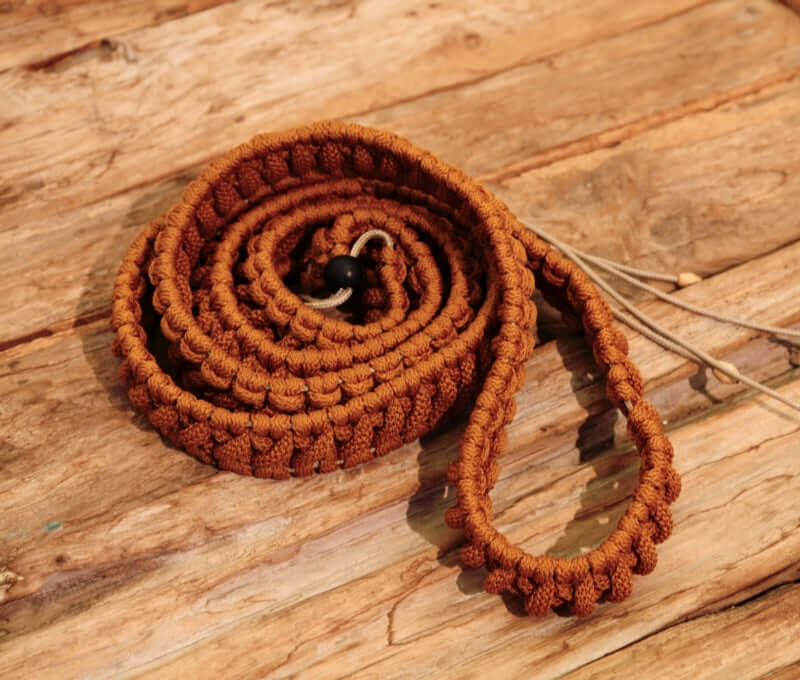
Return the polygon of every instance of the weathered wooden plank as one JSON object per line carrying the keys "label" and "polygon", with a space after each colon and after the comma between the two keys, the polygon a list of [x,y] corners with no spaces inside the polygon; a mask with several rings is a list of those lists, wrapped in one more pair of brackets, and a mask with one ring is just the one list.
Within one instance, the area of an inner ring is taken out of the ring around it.
{"label": "weathered wooden plank", "polygon": [[0,256],[0,277],[5,283],[4,303],[0,308],[0,347],[26,339],[33,334],[56,332],[87,316],[91,317],[99,312],[109,315],[113,282],[125,252],[141,229],[152,219],[168,209],[180,196],[182,190],[198,170],[189,175],[182,173],[168,180],[132,190],[106,200],[68,212],[57,220],[46,219],[27,222],[24,227],[0,233],[0,240],[6,249]]}
{"label": "weathered wooden plank", "polygon": [[[424,537],[410,527],[402,504],[359,519],[318,540],[304,542],[284,561],[265,560],[256,554],[262,528],[165,561],[158,571],[104,597],[102,608],[63,619],[15,640],[8,662],[10,669],[24,657],[37,671],[42,661],[28,652],[49,647],[48,667],[63,676],[109,668],[121,675],[148,673],[154,677],[201,672],[236,677],[311,675],[316,678],[353,676],[391,678],[424,677],[444,668],[453,677],[482,677],[493,671],[500,677],[551,677],[571,670],[737,592],[746,598],[754,584],[798,578],[797,551],[800,547],[797,510],[787,499],[800,492],[800,479],[794,473],[800,421],[786,410],[749,402],[673,431],[687,487],[676,509],[676,534],[661,548],[659,575],[638,581],[636,594],[625,605],[602,607],[589,619],[521,619],[496,598],[477,591],[474,572],[460,581],[465,592],[456,592],[457,569],[452,552],[440,558],[428,542],[446,539],[441,529]],[[562,526],[549,526],[553,503],[565,490],[559,484],[505,508],[499,519],[502,527],[532,550],[550,547],[562,532]],[[60,642],[75,626],[102,626],[104,637],[75,656],[60,651]],[[637,473],[633,464],[614,481],[628,484]],[[800,395],[800,380],[784,386],[785,394]],[[157,616],[159,635],[150,635],[149,625]],[[122,614],[135,601],[136,617]],[[580,505],[566,502],[573,514]],[[609,511],[599,511],[595,522]],[[767,456],[770,466],[759,464]]]}
{"label": "weathered wooden plank", "polygon": [[662,632],[621,650],[565,676],[563,680],[594,680],[602,678],[624,679],[645,677],[654,679],[691,680],[699,676],[711,680],[732,678],[757,680],[800,660],[800,585],[795,584],[773,590],[739,606],[673,626]]}
{"label": "weathered wooden plank", "polygon": [[[143,432],[130,426],[130,409],[109,350],[110,338],[103,321],[9,349],[3,356],[2,419],[9,427],[0,501],[15,512],[0,513],[5,530],[24,533],[13,538],[29,576],[15,593],[34,592],[59,566],[48,561],[50,546],[36,546],[44,524],[57,520],[72,526],[94,526],[92,535],[106,533],[106,524],[125,512],[203,478],[211,471],[178,452],[168,452],[145,424]],[[511,446],[504,459],[504,477],[516,466],[550,463],[558,475],[613,440],[625,441],[624,422],[609,411],[602,386],[586,375],[595,369],[582,342],[576,338],[541,346],[527,366],[527,380],[519,396],[518,417],[509,429]],[[687,300],[711,299],[714,310],[751,307],[748,319],[781,325],[798,321],[800,312],[791,305],[800,285],[800,243],[679,292]],[[410,495],[421,484],[441,483],[445,465],[455,456],[457,431],[376,463],[382,469],[398,463],[367,496],[364,508],[347,497],[335,494],[337,506],[307,528],[321,531],[378,504]],[[631,352],[647,379],[648,396],[671,423],[737,392],[742,387],[684,381],[695,372],[690,364],[631,333]],[[642,308],[716,355],[730,359],[762,378],[776,375],[790,369],[788,348],[765,340],[757,341],[753,332],[686,315],[656,300]],[[186,490],[183,504],[202,503],[209,497],[248,482],[226,475]],[[228,531],[264,513],[259,492],[265,483],[254,481],[249,512],[220,515],[218,529]],[[283,513],[303,505],[290,484],[267,485],[271,487],[270,498]],[[352,471],[303,482],[311,498],[322,489],[334,490],[358,474]],[[157,534],[158,540],[178,546],[186,539],[185,526],[172,526],[169,509],[164,507],[164,525]],[[142,480],[145,487],[133,490],[128,485],[129,474],[159,468],[157,479]],[[84,439],[71,435],[76,420],[97,438],[96,445],[87,448]],[[279,541],[298,540],[304,511],[297,509],[290,532]],[[68,553],[73,545],[94,541],[79,532],[64,546]],[[103,488],[100,498],[80,492],[85,488]],[[60,517],[45,517],[46,512],[64,505]],[[132,545],[118,547],[131,556]],[[113,560],[114,552],[109,545],[106,557]],[[87,566],[97,557],[87,553]]]}
{"label": "weathered wooden plank", "polygon": [[800,21],[787,20],[788,11],[772,2],[716,2],[654,25],[568,50],[529,65],[512,68],[456,89],[438,92],[352,118],[356,122],[385,127],[414,138],[426,147],[442,151],[448,160],[470,173],[494,178],[535,166],[543,156],[551,160],[577,144],[579,154],[596,148],[593,140],[616,132],[622,140],[695,113],[712,109],[773,84],[795,77],[800,66]]}
{"label": "weathered wooden plank", "polygon": [[[696,267],[709,274],[800,237],[794,214],[800,156],[797,145],[785,143],[786,131],[796,124],[800,103],[800,89],[794,82],[768,90],[740,111],[738,103],[698,118],[699,126],[678,122],[655,130],[604,154],[535,171],[495,188],[521,217],[534,219],[558,235],[578,238],[590,250],[663,269]],[[196,170],[169,178],[51,218],[28,219],[0,234],[0,284],[8,291],[0,315],[0,342],[11,342],[69,320],[107,308],[112,280],[126,248],[143,223],[169,207]],[[571,85],[541,63],[515,70],[547,85],[547,99],[556,102],[543,118],[540,132],[548,144],[611,124],[618,108],[607,108],[605,117],[595,113],[597,96],[629,100],[628,115],[639,116],[659,105],[659,96],[639,83],[613,88],[601,78],[597,63],[607,43],[626,49],[647,79],[659,80],[667,62],[686,70],[682,55],[687,47],[678,41],[672,52],[665,52],[675,29],[670,21],[635,32],[642,35],[637,41],[603,41],[601,45],[576,50],[567,71],[581,67],[587,72]],[[364,119],[399,129],[421,145],[438,149],[479,173],[509,162],[527,148],[521,135],[509,134],[505,144],[474,142],[475,159],[463,157],[463,136],[481,128],[480,117],[499,108],[490,101],[472,112],[474,117],[449,126],[441,125],[431,104],[412,121],[403,122],[403,107],[398,107],[395,121]],[[754,35],[741,31],[739,22],[713,5],[685,15],[706,31],[720,30],[720,38],[704,41],[719,46],[718,60],[725,61],[743,52],[740,73],[756,75],[755,51],[779,53],[789,36],[777,34],[769,26],[786,24],[758,19]],[[688,90],[727,85],[729,78],[710,82],[700,70]],[[530,117],[526,109],[513,105],[507,109],[519,126]],[[559,111],[578,109],[568,129],[558,120]],[[662,106],[677,105],[671,94],[662,95]],[[754,240],[755,231],[768,222],[770,229]],[[795,40],[784,55],[788,60],[800,42]],[[664,50],[646,50],[651,43],[664,44]],[[447,96],[459,104],[458,89]],[[724,178],[721,189],[714,184],[720,173]],[[775,17],[773,4],[762,15]],[[424,122],[428,113],[434,128]],[[515,89],[505,82],[509,95]]]}
{"label": "weathered wooden plank", "polygon": [[[292,569],[306,573],[303,560],[312,545],[324,546],[325,562],[347,549],[342,544],[372,545],[385,527],[393,545],[376,549],[386,559],[400,560],[434,542],[450,549],[459,537],[442,526],[443,501],[429,487],[455,452],[452,438],[397,452],[369,467],[310,480],[300,495],[292,484],[274,484],[265,495],[263,482],[222,474],[180,490],[174,476],[203,468],[179,453],[166,469],[156,436],[151,434],[155,448],[142,448],[115,435],[128,416],[116,410],[122,397],[113,377],[113,362],[94,354],[105,350],[107,336],[91,325],[82,329],[84,358],[71,332],[9,350],[15,390],[0,403],[19,405],[12,416],[19,427],[10,441],[18,446],[17,457],[5,465],[7,485],[0,497],[8,506],[25,508],[16,515],[3,511],[0,516],[24,520],[20,527],[3,527],[0,536],[7,538],[12,530],[23,534],[6,541],[9,569],[25,578],[8,591],[5,609],[12,644],[38,632],[48,622],[68,624],[70,613],[103,598],[158,581],[172,563],[203,562],[211,572],[200,579],[210,588],[253,590],[252,578],[289,579],[267,599],[282,608],[301,598]],[[572,387],[560,376],[549,377],[558,361],[552,344],[539,369],[530,370],[523,405],[539,398],[540,414],[522,412],[511,429],[512,451],[527,448],[531,458],[511,455],[497,491],[502,507],[519,508],[527,528],[535,516],[537,530],[555,538],[582,503],[593,513],[609,502],[608,484],[620,470],[631,472],[632,456],[624,453],[591,468],[574,469],[579,457],[573,432],[560,415],[579,424],[585,409],[573,398],[553,398],[572,406],[562,409],[545,396],[553,387],[568,395]],[[780,288],[781,273],[794,271],[800,258],[789,250],[773,255],[769,266],[746,266],[699,284],[709,298],[740,283],[735,293],[749,298],[762,314]],[[607,526],[591,520],[578,524],[563,547],[580,545],[581,536],[602,538]],[[79,460],[71,458],[88,447],[67,434],[82,417],[85,431],[101,433]],[[345,570],[305,582],[312,591],[330,587],[329,579],[353,578],[350,559]],[[112,408],[101,407],[106,394],[86,380],[86,360],[98,373],[101,384],[111,389]],[[532,488],[549,487],[547,499],[533,512],[523,501]],[[583,405],[601,401],[590,383],[576,398]],[[586,496],[583,487],[597,473],[605,479],[611,471],[613,476]],[[142,478],[146,489],[138,501],[129,480]],[[409,511],[403,501],[422,481],[422,489]],[[449,607],[453,581],[442,589],[440,606]],[[50,401],[38,405],[23,396],[39,394],[45,389]],[[64,386],[52,385],[53,365],[57,365]],[[540,428],[561,420],[560,429],[539,435]],[[647,377],[660,366],[657,360],[643,365]],[[721,334],[724,342],[735,346],[743,340]],[[777,273],[773,282],[757,273],[764,270]],[[609,438],[608,428],[585,437]],[[74,386],[85,383],[86,402]],[[451,554],[447,573],[452,575],[456,563]],[[163,485],[165,493],[148,490],[155,484]],[[776,308],[785,314],[787,306],[776,299]],[[621,486],[616,504],[629,489]],[[765,422],[766,431],[777,432],[771,422]],[[109,474],[113,465],[122,465],[118,473]],[[325,536],[338,525],[334,539]],[[383,569],[369,562],[363,568]],[[48,531],[49,522],[62,523]],[[373,510],[390,502],[385,511]],[[157,476],[142,471],[155,468]],[[320,506],[319,497],[330,494]]]}
{"label": "weathered wooden plank", "polygon": [[679,271],[689,269],[705,274],[740,263],[743,252],[755,257],[800,237],[791,201],[773,202],[778,195],[797,195],[799,176],[786,165],[796,163],[782,152],[791,144],[789,133],[800,121],[798,80],[775,87],[708,112],[677,121],[614,146],[560,162],[556,162],[501,182],[497,192],[518,216],[594,253],[658,270]]}
{"label": "weathered wooden plank", "polygon": [[169,21],[221,4],[230,0],[149,0],[60,0],[56,2],[36,0],[4,3],[0,8],[0,71],[19,65],[37,68],[62,68],[94,49],[114,51],[116,43],[108,39],[116,34]]}
{"label": "weathered wooden plank", "polygon": [[[610,0],[571,1],[535,6],[523,1],[430,3],[424,0],[401,4],[370,0],[357,4],[283,4],[248,2],[226,5],[161,26],[142,29],[115,38],[119,49],[57,72],[12,69],[0,74],[0,91],[12,94],[0,120],[0,157],[4,158],[0,196],[5,201],[4,224],[11,226],[71,209],[163,177],[208,160],[256,133],[324,117],[350,116],[479,79],[497,72],[546,58],[587,42],[601,40],[673,16],[709,0],[681,0],[671,3],[615,3]],[[773,35],[780,51],[786,36]],[[341,57],[332,63],[331,49]]]}
{"label": "weathered wooden plank", "polygon": [[[4,676],[67,677],[209,676],[236,677],[473,677],[587,673],[606,664],[645,663],[632,651],[664,645],[671,655],[703,661],[702,636],[729,628],[752,640],[783,624],[776,636],[797,633],[768,608],[738,619],[782,590],[748,602],[756,594],[800,577],[796,462],[800,420],[767,399],[736,401],[742,386],[705,385],[691,366],[630,333],[633,358],[643,367],[649,396],[668,422],[686,487],[676,507],[676,533],[660,552],[661,567],[625,603],[600,607],[588,621],[522,618],[479,590],[480,570],[460,571],[455,555],[461,535],[444,527],[444,467],[455,456],[457,428],[363,467],[301,482],[271,484],[214,471],[169,448],[129,408],[109,355],[104,304],[121,253],[143,221],[165,208],[195,170],[174,151],[154,173],[141,121],[154,122],[153,141],[169,135],[175,123],[156,113],[147,96],[171,79],[162,71],[140,88],[134,66],[105,71],[127,85],[100,84],[99,109],[110,116],[86,124],[76,95],[64,91],[49,117],[64,124],[66,145],[75,143],[79,126],[108,145],[122,113],[135,158],[112,161],[96,184],[75,172],[26,178],[31,204],[11,202],[0,218],[0,243],[25,265],[0,261],[0,286],[20,291],[0,314],[10,331],[0,362],[0,664]],[[431,7],[396,43],[435,27],[398,67],[400,92],[378,87],[368,105],[336,73],[320,97],[366,122],[388,115],[388,124],[491,181],[516,211],[590,250],[656,266],[717,272],[798,238],[793,212],[797,110],[794,17],[773,3],[716,2],[706,8],[631,2],[612,9],[597,0],[588,4],[551,3],[552,7]],[[494,498],[502,527],[531,550],[569,555],[602,541],[619,515],[636,476],[636,457],[627,449],[623,421],[607,408],[582,344],[567,335],[540,348],[531,363]],[[175,39],[156,29],[120,35],[119,42],[31,72],[50,82],[97,84],[93,58],[193,57],[185,22],[193,22],[199,47],[242,57],[267,48],[246,25],[240,51],[217,30],[275,16],[261,1],[232,6],[175,22]],[[776,325],[798,324],[799,243],[680,292],[686,299]],[[800,385],[784,345],[646,302],[642,308],[714,353],[797,398]],[[207,115],[175,108],[196,126],[213,119],[211,145],[221,148],[225,115],[234,131],[256,122],[234,120],[271,101],[294,69],[319,82],[325,68],[274,55],[281,65],[271,95],[251,94]],[[284,3],[280,11],[297,11],[293,46],[301,35],[318,51],[323,41],[296,28],[340,18],[345,37],[352,31],[348,10],[369,28],[394,11],[370,2],[312,11],[307,3]],[[796,659],[749,657],[742,641],[724,662],[747,659],[746,675],[796,676]],[[530,146],[521,88],[545,92],[539,146]],[[14,91],[15,103],[53,141],[34,99],[44,85]],[[615,67],[590,63],[609,54],[631,66],[628,85],[602,81]],[[573,84],[561,96],[536,58],[549,58]],[[704,37],[707,59],[664,17],[675,10],[682,26]],[[492,154],[462,152],[483,119]],[[369,86],[396,66],[380,56],[376,74],[360,75],[353,59],[350,79]],[[300,83],[297,122],[317,110]],[[640,72],[692,96],[685,99],[660,85],[652,94]],[[51,143],[49,150],[78,168],[80,156]],[[464,33],[482,19],[498,21],[475,38]],[[145,93],[141,113],[130,106],[127,90]],[[267,115],[274,122],[292,106],[284,101]],[[682,59],[699,71],[692,77],[674,66]],[[370,43],[359,38],[351,49],[362,58]],[[565,109],[575,114],[568,129],[557,121]],[[534,51],[524,42],[550,30]],[[185,82],[215,89],[192,72]],[[450,116],[453,136],[439,133]],[[704,616],[745,601],[730,613]],[[630,33],[628,48],[612,35]],[[496,134],[501,119],[513,133]],[[770,229],[756,238],[758,222]]]}
{"label": "weathered wooden plank", "polygon": [[[684,478],[684,494],[675,509],[676,532],[660,552],[660,579],[641,579],[636,599],[616,613],[610,607],[596,613],[589,622],[513,625],[514,616],[490,604],[476,616],[478,607],[469,602],[483,596],[466,595],[461,603],[450,597],[445,604],[447,579],[436,579],[405,594],[392,610],[393,638],[402,651],[369,669],[382,677],[403,677],[402,668],[407,664],[413,666],[427,656],[431,664],[456,652],[458,642],[480,636],[448,671],[455,677],[482,677],[491,672],[500,677],[517,677],[522,673],[534,677],[552,677],[605,654],[695,610],[740,590],[748,598],[750,586],[783,570],[788,581],[797,577],[798,516],[790,488],[799,483],[787,458],[773,467],[780,458],[793,456],[798,445],[798,418],[777,413],[767,417],[770,429],[777,425],[771,418],[786,418],[785,426],[770,430],[775,438],[753,446],[749,433],[765,423],[762,408],[747,416],[749,406],[743,406],[723,416],[716,415],[676,429],[670,433],[682,458],[678,466]],[[501,522],[534,553],[553,546],[551,532],[559,533],[548,524],[552,502],[545,505],[545,512],[537,512],[542,501],[530,496],[503,513]],[[582,545],[579,537],[592,541],[591,527],[606,515],[615,522],[614,507],[599,506],[573,525],[572,544]],[[782,517],[771,528],[759,509],[768,506]],[[743,554],[732,546],[746,535],[752,543]],[[600,482],[625,484],[623,476]],[[760,465],[763,455],[770,456],[770,466]]]}
{"label": "weathered wooden plank", "polygon": [[[616,613],[606,608],[582,623],[573,620],[519,621],[517,610],[509,612],[501,605],[483,602],[474,582],[464,581],[466,593],[456,598],[446,590],[455,578],[450,565],[433,569],[397,596],[379,604],[373,618],[385,619],[390,638],[383,645],[347,627],[334,629],[346,639],[340,653],[329,656],[314,652],[314,640],[292,640],[306,643],[284,663],[279,650],[271,658],[278,675],[308,672],[321,679],[363,664],[364,669],[354,677],[411,678],[410,669],[425,669],[423,675],[435,675],[438,668],[445,677],[515,677],[550,678],[608,653],[721,598],[742,589],[739,599],[749,597],[750,585],[783,570],[782,580],[797,579],[798,569],[795,556],[798,546],[797,515],[790,503],[783,502],[783,527],[777,531],[750,521],[753,511],[775,487],[765,480],[766,488],[749,487],[754,480],[748,472],[748,490],[740,488],[721,494],[720,478],[732,470],[722,465],[714,470],[715,477],[703,483],[683,467],[688,482],[696,485],[683,500],[683,511],[676,512],[677,528],[668,548],[666,543],[660,556],[662,579],[642,580],[636,600]],[[266,617],[235,629],[227,639],[245,639],[248,633],[257,629],[268,630],[278,617]],[[736,565],[733,532],[756,542]],[[550,546],[549,526],[527,545],[532,549]],[[525,505],[518,515],[534,522],[541,520],[533,505]],[[779,445],[785,456],[797,447],[797,433]],[[773,472],[795,480],[789,467],[778,466]],[[356,585],[350,596],[363,601],[368,593]],[[364,642],[364,652],[347,638],[350,634]],[[759,453],[743,464],[755,470]],[[693,454],[682,444],[685,467]],[[772,454],[776,449],[765,445],[760,452]],[[768,537],[780,537],[770,549]],[[683,444],[683,436],[673,431],[674,438]],[[710,427],[719,442],[721,433]],[[707,422],[700,426],[705,432],[710,428]],[[204,659],[202,647],[194,650]],[[178,663],[190,663],[184,656]],[[738,532],[727,530],[734,524]]]}

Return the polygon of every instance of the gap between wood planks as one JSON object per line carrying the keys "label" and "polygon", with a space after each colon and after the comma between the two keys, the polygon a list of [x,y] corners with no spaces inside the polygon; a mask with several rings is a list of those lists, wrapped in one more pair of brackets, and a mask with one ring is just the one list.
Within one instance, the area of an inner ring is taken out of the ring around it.
{"label": "gap between wood planks", "polygon": [[73,317],[68,318],[61,322],[49,325],[36,331],[31,332],[19,337],[0,342],[0,353],[26,343],[63,332],[68,332],[99,320],[105,319],[109,319],[111,314],[111,305],[83,313]]}
{"label": "gap between wood planks", "polygon": [[[152,16],[138,15],[139,21],[128,22],[124,27],[106,32],[90,31],[92,39],[80,44],[73,44],[59,52],[43,55],[29,62],[24,60],[14,63],[7,61],[0,69],[0,74],[12,68],[22,67],[33,71],[51,68],[63,62],[85,53],[100,50],[116,50],[121,43],[113,38],[124,40],[127,36],[142,29],[177,21],[193,14],[213,12],[218,7],[237,0],[208,0],[204,2],[188,2],[185,13],[171,14],[166,9]],[[699,7],[719,0],[700,0],[696,5],[681,8],[677,11],[651,20],[646,20],[623,31],[601,36],[596,39],[612,38],[636,30],[653,26],[673,18],[679,17]],[[406,99],[401,99],[396,103],[403,103],[425,95],[444,91],[485,79],[481,77],[474,81],[466,80]],[[39,15],[36,20],[48,24],[56,15],[61,23],[65,20],[63,14],[71,14],[69,7],[67,11],[54,15]],[[539,59],[527,62],[523,61],[516,64],[493,72],[484,77],[490,77],[516,66],[533,63]],[[264,7],[276,7],[289,4],[287,0],[278,0],[266,3]],[[44,26],[32,29],[38,33],[43,33],[48,29]],[[333,9],[340,9],[343,3],[336,3]],[[560,52],[556,51],[542,58],[554,56]],[[354,2],[351,8],[351,19],[355,11]],[[152,2],[156,11],[159,2]],[[352,115],[360,115],[369,111],[363,111]]]}
{"label": "gap between wood planks", "polygon": [[[647,646],[672,633],[686,635],[688,645],[698,641],[692,636],[695,631],[707,625],[714,633],[746,621],[761,612],[773,608],[776,601],[785,602],[790,606],[796,601],[800,601],[800,580],[796,579],[773,585],[763,591],[723,609],[689,615],[659,630],[650,632],[641,638],[609,652],[560,676],[564,680],[601,677],[628,678],[641,677],[642,668],[631,668],[631,665],[640,667],[646,657],[653,663],[664,656],[647,656]],[[658,667],[652,669],[652,677],[675,677],[670,668]],[[737,679],[754,678],[741,669],[742,673]],[[703,653],[703,646],[693,647],[692,652]],[[712,646],[707,651],[713,654],[714,650]],[[699,636],[706,639],[707,632]],[[619,661],[615,666],[613,662],[617,657]],[[767,673],[773,673],[776,669],[770,669]],[[796,651],[800,659],[800,648]],[[606,673],[599,676],[592,673]],[[679,678],[686,677],[682,672]],[[760,672],[758,678],[764,677]],[[790,625],[795,622],[785,622]]]}
{"label": "gap between wood planks", "polygon": [[800,0],[776,0],[778,3],[783,5],[790,9],[793,13],[800,14]]}
{"label": "gap between wood planks", "polygon": [[800,660],[796,663],[790,664],[784,667],[765,674],[753,680],[797,680],[800,676]]}
{"label": "gap between wood planks", "polygon": [[[561,677],[568,678],[575,673],[587,668],[591,668],[594,664],[615,654],[634,648],[641,643],[688,624],[717,616],[721,613],[729,612],[748,607],[754,603],[770,598],[774,594],[800,584],[800,577],[776,583],[752,595],[727,606],[723,605],[717,608],[711,605],[686,616],[681,617],[659,629],[650,632],[638,639],[609,652],[594,660],[575,668]],[[792,570],[787,570],[788,573],[796,572],[799,567]],[[725,599],[720,601],[724,603]]]}
{"label": "gap between wood planks", "polygon": [[588,136],[546,149],[527,160],[480,176],[478,181],[487,182],[503,182],[533,170],[575,157],[618,145],[634,137],[689,116],[713,111],[721,107],[757,94],[772,87],[792,82],[800,76],[800,69],[794,69],[788,72],[775,74],[723,93],[717,93],[672,109],[658,112],[615,128],[606,129]]}
{"label": "gap between wood planks", "polygon": [[[54,1],[44,6],[40,3],[24,2],[15,16],[12,2],[11,12],[5,20],[0,13],[0,31],[5,31],[4,51],[0,51],[0,73],[15,67],[22,67],[34,70],[53,67],[60,62],[92,50],[113,48],[115,41],[110,39],[118,35],[127,35],[135,30],[157,25],[164,25],[236,0],[185,0],[185,5],[176,7],[173,0],[151,0],[147,2],[70,2],[64,7]],[[72,30],[73,34],[69,38],[60,35],[55,45],[51,45],[53,30],[55,26],[65,32]],[[10,56],[13,51],[18,51],[21,57],[16,61]],[[26,10],[31,13],[28,18],[18,16]],[[59,50],[55,52],[41,53],[49,48]],[[15,18],[19,21],[15,24],[10,22]],[[51,40],[42,40],[45,35]],[[101,26],[92,25],[99,21]]]}

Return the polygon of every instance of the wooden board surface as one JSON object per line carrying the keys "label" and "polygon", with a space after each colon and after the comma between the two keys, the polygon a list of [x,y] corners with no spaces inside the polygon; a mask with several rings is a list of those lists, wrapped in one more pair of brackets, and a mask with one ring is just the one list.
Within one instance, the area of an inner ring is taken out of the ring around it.
{"label": "wooden board surface", "polygon": [[[0,671],[4,678],[204,677],[257,678],[790,678],[800,678],[800,414],[736,385],[722,385],[707,372],[624,329],[674,447],[685,490],[674,507],[675,533],[659,550],[659,566],[624,603],[600,605],[588,619],[524,617],[518,606],[481,591],[482,572],[458,567],[459,532],[445,528],[443,515],[454,499],[444,473],[457,454],[458,426],[357,468],[300,481],[270,482],[218,472],[166,445],[130,406],[109,350],[110,289],[120,258],[139,229],[171,204],[206,161],[255,133],[330,116],[393,129],[486,182],[518,215],[591,252],[666,271],[696,270],[706,279],[676,294],[684,300],[766,324],[800,328],[800,19],[789,2],[735,0],[504,2],[125,2],[82,0],[54,3],[14,1],[0,5],[0,351]],[[499,527],[528,550],[572,557],[602,542],[623,511],[639,471],[621,416],[607,403],[590,356],[578,337],[555,325],[530,360],[493,499]],[[762,334],[696,317],[623,287],[644,311],[698,345],[797,401],[800,391],[796,350]]]}

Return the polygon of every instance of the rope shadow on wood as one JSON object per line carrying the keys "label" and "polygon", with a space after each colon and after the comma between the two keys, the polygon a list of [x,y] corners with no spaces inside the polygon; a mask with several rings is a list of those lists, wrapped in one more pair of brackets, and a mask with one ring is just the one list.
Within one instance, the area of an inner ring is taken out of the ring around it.
{"label": "rope shadow on wood", "polygon": [[[564,325],[554,321],[548,305],[537,295],[537,305],[548,323],[539,330],[540,340],[554,342],[578,403],[589,412],[585,420],[577,427],[574,445],[578,452],[578,466],[590,465],[597,475],[582,489],[579,507],[561,535],[545,553],[554,557],[574,557],[596,547],[605,539],[622,515],[636,485],[638,470],[638,456],[633,448],[623,453],[609,453],[615,444],[615,427],[619,413],[605,397],[602,383],[591,380],[587,384],[587,372],[596,368],[577,334],[566,331]],[[454,430],[459,437],[466,422],[466,414],[462,418],[421,439],[418,459],[419,489],[409,500],[407,518],[408,526],[438,548],[437,559],[441,565],[450,568],[459,566],[458,550],[464,543],[462,536],[444,525],[444,512],[454,504],[454,489],[445,482],[431,482],[431,471],[446,469],[448,464],[457,458],[457,449],[452,441]],[[461,568],[457,578],[458,589],[465,595],[477,595],[483,591],[482,583],[489,572],[483,568]],[[520,617],[527,615],[518,598],[506,594],[501,599],[510,613]],[[565,608],[554,612],[564,616],[570,616]],[[502,509],[498,508],[497,519],[502,522]],[[576,341],[581,343],[579,353],[575,351]],[[556,378],[567,379],[563,374]]]}
{"label": "rope shadow on wood", "polygon": [[[102,312],[98,307],[98,299],[110,299],[114,280],[118,272],[118,265],[131,240],[149,222],[167,209],[179,199],[185,185],[195,177],[200,169],[196,168],[187,173],[183,173],[158,184],[135,200],[126,214],[121,225],[107,224],[107,230],[116,232],[117,237],[108,240],[109,246],[91,266],[86,276],[86,282],[77,305],[73,326],[81,342],[85,358],[99,383],[116,409],[129,414],[131,422],[143,431],[156,435],[147,418],[131,407],[125,385],[119,379],[118,365],[110,349],[110,329],[106,326],[99,329],[95,326],[86,325],[83,320],[88,317],[93,318]],[[164,439],[164,444],[173,451],[179,450]]]}
{"label": "rope shadow on wood", "polygon": [[[602,385],[591,379],[587,385],[587,371],[593,368],[588,350],[576,354],[571,350],[574,345],[565,338],[555,339],[555,346],[561,356],[564,368],[570,373],[570,383],[577,402],[589,411],[584,421],[578,426],[574,445],[578,452],[579,466],[589,465],[594,471],[595,477],[582,487],[578,508],[561,535],[545,553],[550,556],[573,558],[594,549],[603,542],[622,516],[636,486],[640,459],[633,448],[621,455],[613,453],[615,446],[615,426],[620,412],[606,399]],[[562,616],[570,616],[568,609],[563,607],[553,611]]]}

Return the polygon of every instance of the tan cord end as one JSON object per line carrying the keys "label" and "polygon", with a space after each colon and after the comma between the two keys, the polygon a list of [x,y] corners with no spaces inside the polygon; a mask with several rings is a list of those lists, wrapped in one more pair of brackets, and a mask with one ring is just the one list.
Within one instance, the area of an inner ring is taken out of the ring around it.
{"label": "tan cord end", "polygon": [[[721,383],[728,384],[734,384],[739,382],[738,378],[734,377],[739,375],[739,372],[735,365],[729,362],[723,361],[718,361],[718,367],[712,367],[712,373]],[[723,371],[723,368],[728,370],[730,374]]]}
{"label": "tan cord end", "polygon": [[692,272],[683,272],[679,274],[677,281],[679,287],[684,288],[699,282],[702,281],[702,278],[696,274]]}

